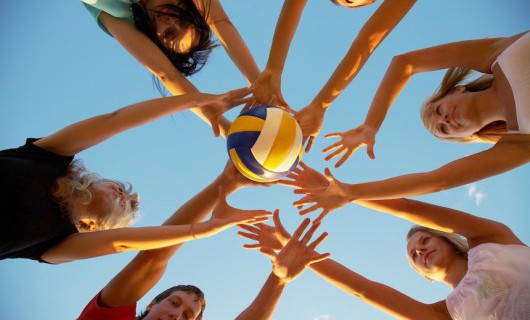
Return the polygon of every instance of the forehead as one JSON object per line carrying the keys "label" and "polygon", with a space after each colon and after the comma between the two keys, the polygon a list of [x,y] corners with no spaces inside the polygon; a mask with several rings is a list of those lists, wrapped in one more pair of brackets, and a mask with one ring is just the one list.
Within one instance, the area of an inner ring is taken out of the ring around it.
{"label": "forehead", "polygon": [[201,303],[197,295],[196,294],[182,291],[176,291],[171,294],[168,298],[169,299],[180,299],[182,300],[182,304],[185,308],[189,308],[193,313],[196,318],[200,313],[201,309]]}
{"label": "forehead", "polygon": [[374,0],[333,0],[334,3],[344,6],[352,8],[364,6],[368,5],[376,1]]}

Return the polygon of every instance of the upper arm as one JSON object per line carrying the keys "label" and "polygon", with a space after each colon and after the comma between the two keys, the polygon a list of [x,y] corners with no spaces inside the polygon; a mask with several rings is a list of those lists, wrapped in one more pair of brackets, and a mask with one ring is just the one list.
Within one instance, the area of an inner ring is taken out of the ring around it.
{"label": "upper arm", "polygon": [[490,69],[493,62],[506,46],[506,38],[490,38],[486,39],[469,40],[444,44],[403,54],[399,56],[404,63],[412,67],[413,73],[417,73],[437,70],[455,67],[465,67],[485,73],[491,73]]}

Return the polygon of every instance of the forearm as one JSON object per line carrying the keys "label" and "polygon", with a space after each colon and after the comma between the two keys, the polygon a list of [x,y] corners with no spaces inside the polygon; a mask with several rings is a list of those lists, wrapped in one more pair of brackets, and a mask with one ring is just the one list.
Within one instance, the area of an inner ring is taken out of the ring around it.
{"label": "forearm", "polygon": [[251,305],[244,310],[235,320],[269,320],[273,313],[286,285],[286,283],[275,275],[271,273],[258,295],[251,304]]}
{"label": "forearm", "polygon": [[281,74],[283,70],[291,42],[293,38],[307,0],[285,0],[274,34],[270,52],[266,68],[277,74]]}
{"label": "forearm", "polygon": [[346,55],[336,69],[326,84],[312,102],[327,108],[344,89],[350,84],[360,71],[378,46],[403,18],[417,1],[415,0],[385,0],[368,20],[357,35]]}
{"label": "forearm", "polygon": [[245,77],[248,83],[253,83],[260,73],[259,69],[251,53],[243,39],[231,21],[226,16],[226,19],[214,22],[211,26],[230,58]]}
{"label": "forearm", "polygon": [[364,123],[377,131],[378,131],[381,125],[384,120],[389,109],[404,87],[413,74],[413,69],[404,56],[396,56],[393,59],[378,89],[368,112]]}
{"label": "forearm", "polygon": [[395,317],[402,319],[435,319],[434,311],[427,305],[416,301],[396,290],[383,284],[368,279],[360,275],[338,263],[330,259],[311,265],[310,268],[327,281],[347,293],[355,296],[364,302],[373,306]]}

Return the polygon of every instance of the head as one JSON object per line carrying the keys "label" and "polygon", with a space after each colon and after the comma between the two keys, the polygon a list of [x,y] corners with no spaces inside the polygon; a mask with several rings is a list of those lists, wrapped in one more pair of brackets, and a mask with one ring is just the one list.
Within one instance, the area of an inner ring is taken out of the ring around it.
{"label": "head", "polygon": [[132,187],[128,184],[111,180],[102,179],[95,174],[87,172],[81,162],[75,161],[69,167],[67,173],[63,176],[57,179],[51,193],[59,204],[64,210],[66,217],[77,227],[79,231],[94,231],[125,227],[131,224],[137,215],[139,202],[138,195],[132,192]]}
{"label": "head", "polygon": [[421,109],[421,118],[426,128],[439,139],[456,142],[483,142],[496,143],[506,132],[506,123],[503,121],[497,121],[485,124],[479,122],[475,112],[473,112],[473,95],[469,94],[485,90],[492,86],[494,79],[492,75],[484,75],[470,81],[464,81],[474,72],[470,69],[464,68],[451,68],[447,72],[443,79],[441,84],[434,94],[425,101]]}
{"label": "head", "polygon": [[206,305],[204,294],[199,288],[191,285],[177,285],[166,290],[155,297],[148,306],[146,310],[139,315],[135,320],[141,320],[158,319],[164,316],[171,316],[176,320],[202,320],[203,312]]}
{"label": "head", "polygon": [[406,238],[407,242],[406,254],[410,265],[418,273],[431,281],[435,280],[439,280],[438,276],[443,273],[456,257],[462,257],[467,259],[467,253],[470,249],[466,239],[460,235],[436,230],[421,226],[414,226],[409,231]]}
{"label": "head", "polygon": [[369,5],[375,2],[375,0],[332,0],[330,1],[336,5],[351,8],[357,8]]}
{"label": "head", "polygon": [[205,19],[207,12],[200,12],[194,4],[193,0],[179,0],[172,3],[155,4],[147,10],[144,1],[137,2],[131,5],[136,28],[149,37],[180,72],[186,76],[192,75],[200,70],[206,62],[211,50],[215,47],[211,40],[211,30]]}

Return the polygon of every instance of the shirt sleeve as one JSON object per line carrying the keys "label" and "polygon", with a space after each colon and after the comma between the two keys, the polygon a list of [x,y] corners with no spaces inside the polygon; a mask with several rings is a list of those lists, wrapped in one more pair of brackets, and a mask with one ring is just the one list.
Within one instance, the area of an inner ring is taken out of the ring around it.
{"label": "shirt sleeve", "polygon": [[136,303],[132,305],[124,307],[113,308],[109,308],[101,306],[98,302],[101,292],[99,292],[87,305],[77,320],[134,320],[136,316]]}
{"label": "shirt sleeve", "polygon": [[99,19],[100,12],[105,12],[110,15],[117,18],[124,20],[130,23],[133,23],[133,18],[131,8],[131,4],[137,1],[125,0],[82,0],[82,2],[85,7],[101,29],[109,35],[112,36],[106,28]]}

